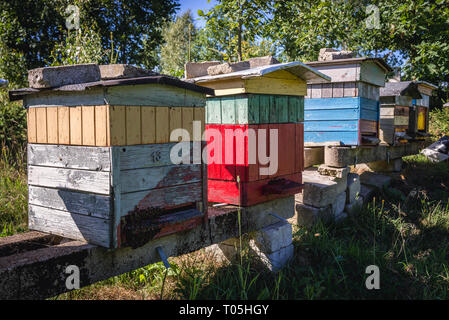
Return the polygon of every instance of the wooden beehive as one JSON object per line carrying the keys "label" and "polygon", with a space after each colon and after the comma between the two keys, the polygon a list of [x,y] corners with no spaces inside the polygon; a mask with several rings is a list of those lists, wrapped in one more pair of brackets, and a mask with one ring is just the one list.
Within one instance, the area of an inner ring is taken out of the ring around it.
{"label": "wooden beehive", "polygon": [[421,95],[416,84],[410,81],[402,81],[400,82],[387,82],[384,88],[380,88],[380,137],[381,141],[390,145],[407,142],[410,137],[407,134],[409,126],[409,117],[410,109],[413,105],[413,99],[421,99]]}
{"label": "wooden beehive", "polygon": [[324,61],[317,61],[306,64],[332,78],[331,83],[315,84],[308,85],[308,90],[305,102],[305,109],[304,132],[306,146],[316,146],[328,144],[360,145],[378,143],[379,131],[379,89],[384,86],[386,73],[392,69],[381,59],[373,58],[349,58]]}
{"label": "wooden beehive", "polygon": [[[303,125],[304,99],[307,81],[324,82],[330,79],[299,62],[290,63],[270,65],[224,74],[194,78],[195,83],[215,89],[215,97],[208,97],[206,108],[206,126],[209,156],[210,148],[221,154],[221,159],[230,159],[219,164],[208,158],[208,200],[212,202],[248,206],[301,192],[303,161]],[[262,171],[270,166],[257,157],[253,162],[249,160],[261,150],[265,154],[270,148],[271,139],[277,139],[270,136],[270,130],[276,130],[278,147],[277,158],[278,162],[277,171],[268,173]],[[218,133],[223,139],[218,143],[213,133]],[[258,140],[261,135],[269,138],[264,141]],[[254,133],[253,140],[249,132]],[[222,148],[216,148],[221,143]],[[212,147],[213,142],[218,144]]]}
{"label": "wooden beehive", "polygon": [[23,89],[10,92],[11,99],[16,100],[22,99],[28,114],[28,172],[29,198],[29,229],[86,241],[105,247],[137,246],[143,242],[175,232],[200,222],[206,208],[206,166],[199,161],[193,162],[185,159],[179,164],[174,164],[170,153],[177,144],[178,137],[169,137],[173,129],[185,129],[189,136],[182,144],[201,160],[201,135],[204,128],[206,93],[213,94],[213,90],[201,87],[166,76],[150,76],[130,79],[119,79],[64,86],[56,89]]}
{"label": "wooden beehive", "polygon": [[417,85],[422,98],[413,100],[413,106],[410,111],[409,123],[409,127],[408,132],[413,138],[418,139],[423,139],[428,134],[429,126],[429,116],[430,98],[434,92],[438,87],[430,83],[423,81],[414,81]]}

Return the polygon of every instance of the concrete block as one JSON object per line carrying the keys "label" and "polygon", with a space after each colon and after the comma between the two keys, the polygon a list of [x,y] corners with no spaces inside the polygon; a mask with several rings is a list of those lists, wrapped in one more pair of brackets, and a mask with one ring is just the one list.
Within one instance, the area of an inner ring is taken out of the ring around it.
{"label": "concrete block", "polygon": [[292,258],[294,253],[294,247],[292,243],[290,245],[279,250],[271,253],[265,253],[255,246],[252,248],[261,261],[271,272],[276,272],[283,268]]}
{"label": "concrete block", "polygon": [[317,170],[305,170],[303,173],[303,180],[304,186],[303,191],[295,196],[296,201],[318,208],[327,206],[333,203],[338,195],[345,191],[347,187],[347,176],[340,178],[320,175]]}
{"label": "concrete block", "polygon": [[232,63],[226,63],[218,65],[211,66],[207,68],[207,73],[212,76],[214,75],[225,74],[239,71],[249,69],[250,65],[249,61],[240,61],[242,62]]}
{"label": "concrete block", "polygon": [[374,195],[376,191],[374,188],[363,184],[361,186],[360,193],[360,197],[363,199],[364,203],[371,201],[371,200]]}
{"label": "concrete block", "polygon": [[318,169],[318,172],[322,175],[330,176],[338,178],[343,178],[348,175],[349,171],[350,173],[350,168],[348,167],[338,168],[332,167],[325,165],[320,165]]}
{"label": "concrete block", "polygon": [[361,186],[360,179],[358,174],[350,173],[348,174],[347,187],[347,203],[353,203],[356,199],[357,197],[360,193]]}
{"label": "concrete block", "polygon": [[123,79],[128,78],[133,78],[158,75],[155,72],[134,66],[126,64],[110,64],[108,65],[99,65],[100,72],[102,80]]}
{"label": "concrete block", "polygon": [[402,166],[403,162],[402,158],[398,158],[396,159],[392,159],[388,162],[389,161],[380,161],[370,162],[366,164],[358,164],[356,167],[357,170],[364,169],[362,170],[373,172],[399,172],[402,170]]}
{"label": "concrete block", "polygon": [[300,203],[296,203],[295,210],[296,208],[296,213],[294,217],[288,221],[291,223],[301,226],[309,227],[311,226],[319,221],[323,221],[325,222],[329,221],[332,217],[332,210],[331,205],[321,208],[317,208]]}
{"label": "concrete block", "polygon": [[353,56],[354,56],[352,51],[340,51],[330,48],[324,48],[320,49],[318,61],[329,61],[333,60],[344,59],[353,58]]}
{"label": "concrete block", "polygon": [[73,65],[50,67],[33,69],[28,71],[28,75],[29,87],[37,89],[59,87],[66,85],[100,81],[101,78],[99,66],[96,64],[81,64],[77,65]]}
{"label": "concrete block", "polygon": [[304,168],[312,167],[314,165],[318,165],[324,163],[324,147],[311,147],[307,148],[304,148]]}
{"label": "concrete block", "polygon": [[248,59],[249,65],[250,63],[250,68],[254,68],[269,65],[278,64],[280,63],[278,60],[271,56],[266,56],[262,57],[259,57]]}
{"label": "concrete block", "polygon": [[391,177],[371,172],[365,172],[360,175],[360,183],[374,188],[380,190],[385,186],[389,185],[391,181]]}
{"label": "concrete block", "polygon": [[189,62],[185,64],[185,78],[189,79],[208,75],[207,69],[212,66],[215,66],[221,64],[219,61],[208,61],[206,62],[195,63],[193,62]]}
{"label": "concrete block", "polygon": [[254,235],[253,242],[260,250],[266,253],[271,253],[280,250],[281,248],[289,246],[292,242],[292,228],[291,224],[281,221],[263,228]]}
{"label": "concrete block", "polygon": [[218,262],[232,262],[237,261],[239,257],[240,247],[240,240],[237,238],[231,238],[220,243],[211,245],[205,248],[206,253],[208,253],[211,257],[213,259]]}
{"label": "concrete block", "polygon": [[339,216],[344,210],[346,203],[346,192],[343,192],[337,196],[334,202],[331,206],[332,208],[332,212],[334,216],[335,217]]}
{"label": "concrete block", "polygon": [[358,210],[359,210],[362,208],[363,204],[363,198],[364,197],[360,196],[351,203],[347,203],[344,209],[345,212],[349,214],[352,214]]}

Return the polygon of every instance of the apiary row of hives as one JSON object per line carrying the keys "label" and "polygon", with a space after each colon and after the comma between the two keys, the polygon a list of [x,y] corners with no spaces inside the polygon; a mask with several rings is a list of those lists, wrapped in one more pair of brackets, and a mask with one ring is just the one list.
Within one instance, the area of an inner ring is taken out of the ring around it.
{"label": "apiary row of hives", "polygon": [[30,88],[10,91],[11,100],[22,100],[28,116],[28,155],[29,223],[30,229],[88,241],[106,247],[137,246],[143,242],[201,224],[209,202],[249,206],[296,194],[301,191],[304,162],[304,145],[319,145],[326,143],[360,146],[366,144],[375,145],[380,139],[390,144],[399,143],[405,132],[425,132],[428,127],[428,114],[419,103],[428,101],[422,93],[431,94],[430,85],[412,85],[393,94],[379,92],[385,84],[385,73],[391,69],[380,59],[356,58],[340,59],[304,64],[300,62],[284,63],[262,58],[231,65],[214,63],[198,64],[200,72],[186,72],[189,77],[185,81],[122,65],[102,66],[86,65],[30,70]]}

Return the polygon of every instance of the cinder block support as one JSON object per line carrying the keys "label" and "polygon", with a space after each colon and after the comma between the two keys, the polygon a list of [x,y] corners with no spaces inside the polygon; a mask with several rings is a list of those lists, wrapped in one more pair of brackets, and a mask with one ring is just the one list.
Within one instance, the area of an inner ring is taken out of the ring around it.
{"label": "cinder block support", "polygon": [[250,242],[250,247],[256,254],[270,271],[276,272],[283,268],[293,256],[293,252],[294,250],[292,242],[292,227],[289,223],[283,222],[278,222],[262,229],[256,233],[254,237]]}
{"label": "cinder block support", "polygon": [[347,196],[347,204],[351,204],[356,201],[357,196],[361,195],[360,194],[361,188],[360,178],[358,174],[351,173],[348,175]]}
{"label": "cinder block support", "polygon": [[356,165],[356,169],[359,170],[369,171],[374,172],[399,172],[402,170],[402,166],[403,162],[402,158],[398,158],[396,159],[392,159],[389,161],[378,161],[372,162],[365,164],[360,164]]}

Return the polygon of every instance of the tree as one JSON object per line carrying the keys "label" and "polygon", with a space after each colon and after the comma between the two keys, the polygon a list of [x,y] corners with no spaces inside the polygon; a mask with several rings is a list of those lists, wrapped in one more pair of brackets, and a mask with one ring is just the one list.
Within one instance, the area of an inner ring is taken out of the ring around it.
{"label": "tree", "polygon": [[[158,63],[156,56],[153,52],[162,41],[162,26],[164,22],[170,20],[178,7],[178,0],[144,0],[136,1],[114,0],[37,0],[33,1],[9,0],[0,2],[0,46],[8,58],[1,58],[11,62],[19,56],[25,61],[25,70],[45,66],[47,62],[51,60],[52,51],[57,44],[65,41],[67,12],[65,12],[68,5],[76,5],[79,9],[81,27],[85,30],[95,29],[101,38],[101,43],[104,50],[110,49],[110,34],[113,33],[116,46],[121,48],[117,58],[118,63],[130,63],[152,68]],[[11,77],[25,79],[25,73],[18,76]]]}
{"label": "tree", "polygon": [[264,27],[268,18],[266,14],[268,7],[266,1],[258,0],[219,0],[217,5],[205,13],[201,10],[198,11],[198,15],[206,19],[205,35],[214,40],[207,44],[215,43],[215,45],[209,48],[221,55],[224,60],[229,61],[240,61],[245,59],[244,52],[244,46],[256,46],[264,36]]}
{"label": "tree", "polygon": [[161,47],[160,52],[160,62],[161,72],[167,74],[179,77],[182,77],[184,73],[184,64],[188,61],[196,61],[198,57],[197,43],[196,39],[197,35],[197,30],[193,23],[193,18],[189,9],[187,12],[177,17],[174,21],[169,23],[163,30],[163,39],[164,43]]}

